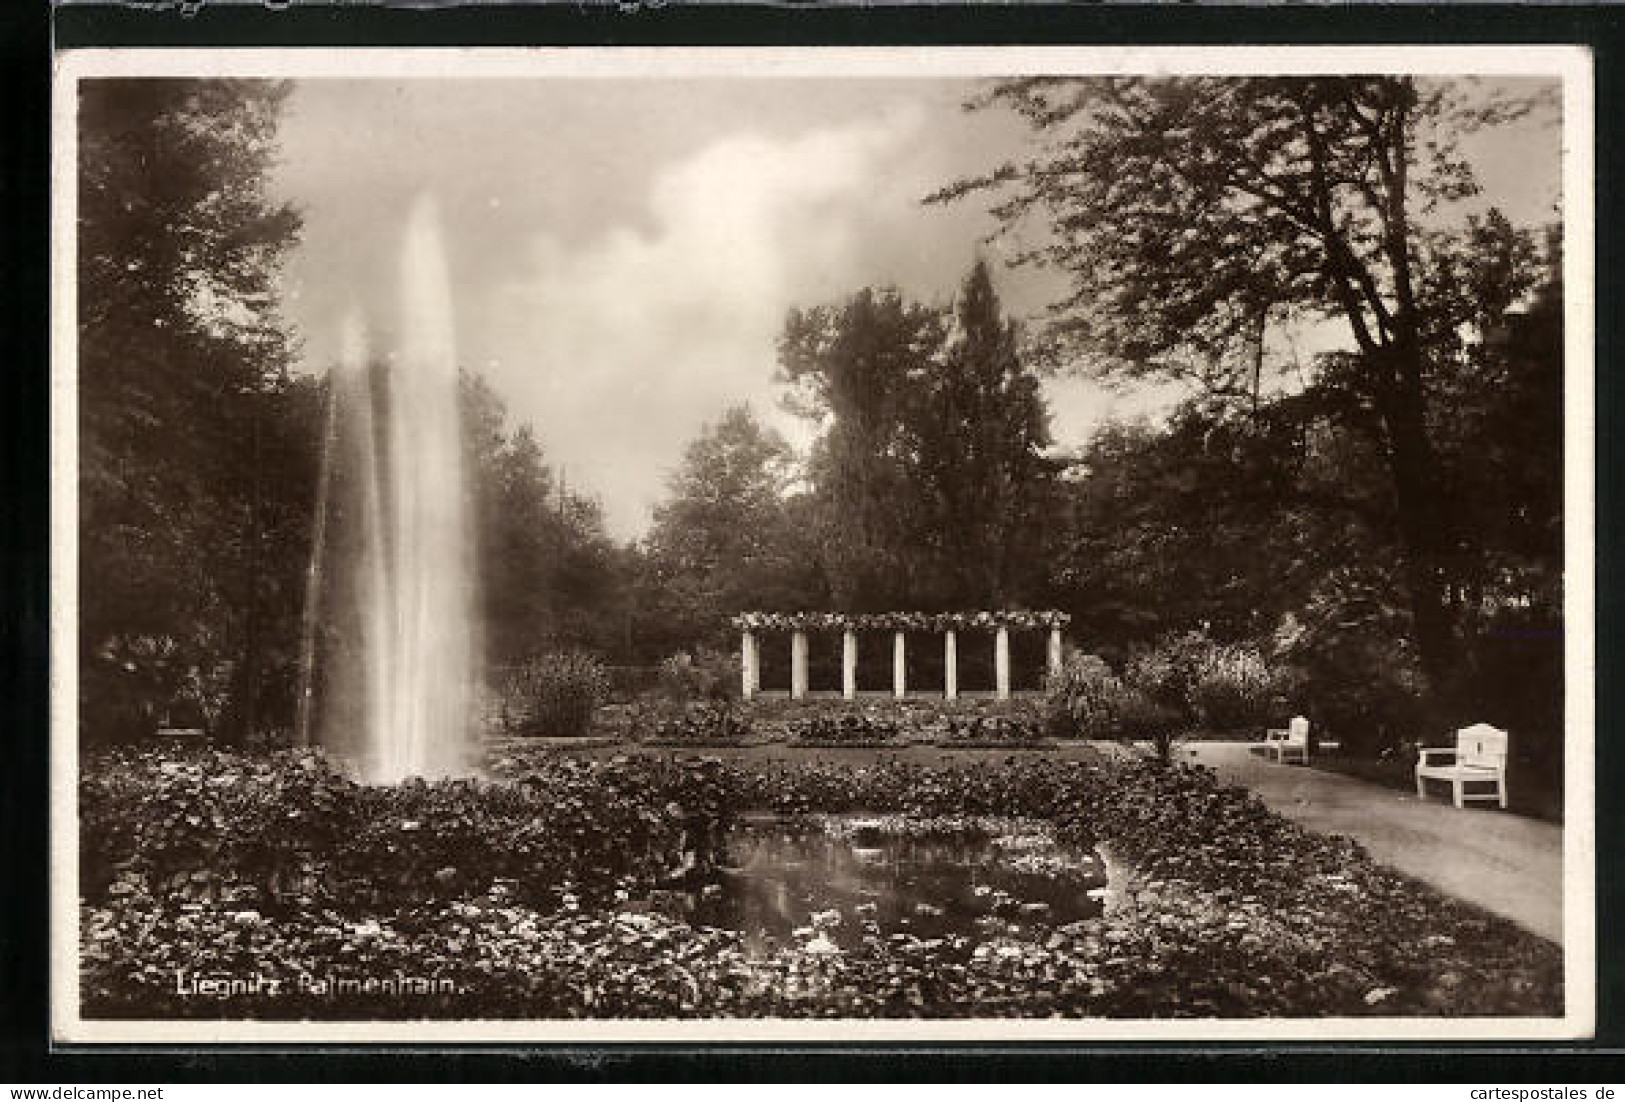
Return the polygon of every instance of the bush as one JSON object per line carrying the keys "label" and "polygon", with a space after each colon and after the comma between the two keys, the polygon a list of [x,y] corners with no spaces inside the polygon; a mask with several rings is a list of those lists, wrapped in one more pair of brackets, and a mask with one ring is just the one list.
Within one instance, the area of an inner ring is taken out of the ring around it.
{"label": "bush", "polygon": [[1119,707],[1118,726],[1119,737],[1129,740],[1150,741],[1158,761],[1166,762],[1171,759],[1172,749],[1181,726],[1179,713],[1142,692],[1130,690],[1124,697]]}
{"label": "bush", "polygon": [[1411,617],[1394,599],[1400,585],[1393,575],[1374,568],[1362,571],[1340,570],[1324,578],[1299,614],[1288,614],[1275,631],[1276,660],[1290,662],[1303,671],[1302,693],[1315,736],[1336,738],[1345,750],[1357,756],[1403,756],[1418,739],[1448,728],[1447,717],[1429,715],[1427,681],[1411,643]]}
{"label": "bush", "polygon": [[1432,716],[1427,703],[1426,679],[1407,648],[1389,643],[1360,645],[1350,642],[1335,648],[1339,661],[1318,663],[1310,668],[1306,688],[1310,715],[1325,736],[1335,738],[1348,753],[1368,757],[1409,756],[1410,748],[1420,742],[1431,745],[1448,724]]}
{"label": "bush", "polygon": [[1241,644],[1212,644],[1196,658],[1187,689],[1187,700],[1194,718],[1206,728],[1221,730],[1266,726],[1288,705],[1281,698],[1285,679],[1272,670],[1256,648]]}
{"label": "bush", "polygon": [[1046,705],[1052,729],[1081,738],[1109,738],[1117,735],[1119,714],[1127,693],[1122,681],[1103,660],[1094,655],[1071,654],[1057,674],[1052,676],[1047,687]]}
{"label": "bush", "polygon": [[1265,726],[1293,710],[1293,703],[1285,697],[1295,682],[1293,674],[1284,667],[1274,669],[1259,648],[1248,643],[1217,643],[1200,631],[1166,637],[1153,646],[1134,651],[1125,664],[1123,679],[1130,689],[1159,704],[1174,725],[1222,730]]}
{"label": "bush", "polygon": [[701,647],[696,653],[678,652],[660,663],[659,683],[663,692],[672,699],[683,702],[706,701],[732,701],[741,694],[741,683],[738,661],[734,655]]}
{"label": "bush", "polygon": [[1185,725],[1185,712],[1167,702],[1184,699],[1200,649],[1191,642],[1191,636],[1131,655],[1126,677],[1116,676],[1102,659],[1091,655],[1073,655],[1050,685],[1051,727],[1062,727],[1089,738],[1110,738],[1151,741],[1159,760],[1169,760],[1175,736]]}
{"label": "bush", "polygon": [[572,651],[550,653],[533,660],[511,675],[505,690],[504,711],[508,728],[524,735],[560,737],[579,737],[590,728],[594,711],[607,695],[609,687],[607,674],[598,659],[583,652]]}
{"label": "bush", "polygon": [[1191,689],[1203,660],[1213,647],[1212,642],[1201,632],[1189,632],[1184,634],[1167,636],[1152,646],[1139,648],[1130,654],[1123,668],[1123,680],[1129,688],[1159,705],[1178,723],[1185,723],[1194,718],[1190,707]]}

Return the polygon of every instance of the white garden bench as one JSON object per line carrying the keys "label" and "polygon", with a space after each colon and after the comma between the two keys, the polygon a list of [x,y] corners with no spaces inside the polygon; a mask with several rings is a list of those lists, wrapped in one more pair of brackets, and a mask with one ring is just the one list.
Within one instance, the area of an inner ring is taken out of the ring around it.
{"label": "white garden bench", "polygon": [[1304,716],[1297,716],[1290,720],[1287,729],[1266,729],[1264,747],[1266,756],[1272,756],[1283,764],[1295,757],[1304,764],[1308,764],[1309,750],[1308,736],[1309,722]]}
{"label": "white garden bench", "polygon": [[[1458,730],[1454,747],[1420,749],[1415,773],[1419,798],[1426,798],[1425,783],[1429,778],[1451,782],[1455,807],[1462,808],[1467,800],[1497,801],[1503,810],[1508,804],[1505,775],[1509,736],[1506,730],[1481,723]],[[1493,791],[1468,792],[1467,785],[1493,786]],[[1449,764],[1435,764],[1435,758],[1450,757]]]}

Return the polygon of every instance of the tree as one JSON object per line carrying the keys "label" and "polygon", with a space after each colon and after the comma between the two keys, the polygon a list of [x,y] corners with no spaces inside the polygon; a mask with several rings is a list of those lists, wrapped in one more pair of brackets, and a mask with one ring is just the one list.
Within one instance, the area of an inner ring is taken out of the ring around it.
{"label": "tree", "polygon": [[624,622],[620,563],[597,502],[570,492],[547,463],[543,450],[529,425],[510,426],[505,403],[480,376],[464,371],[459,384],[474,508],[481,624],[487,661],[496,667],[518,665],[547,649],[571,645],[609,651],[619,643]]}
{"label": "tree", "polygon": [[976,263],[951,311],[910,303],[893,290],[864,289],[838,305],[791,312],[779,348],[783,379],[792,385],[787,405],[822,428],[809,463],[819,545],[837,604],[856,609],[1000,606],[1029,598],[1043,577],[1040,543],[1056,467],[1043,453],[1049,444],[1048,414],[1037,376],[1022,355],[1020,327],[1004,315],[986,263]]}
{"label": "tree", "polygon": [[80,630],[86,727],[146,727],[183,691],[237,733],[258,727],[272,641],[298,613],[306,554],[304,512],[314,478],[314,438],[320,413],[315,391],[290,380],[291,345],[277,309],[276,284],[281,262],[298,235],[299,217],[265,191],[286,86],[265,81],[91,80],[80,83],[78,228],[80,445]]}
{"label": "tree", "polygon": [[1371,533],[1373,507],[1359,477],[1373,471],[1370,449],[1336,430],[1308,398],[1293,396],[1245,412],[1223,402],[1192,401],[1178,408],[1165,424],[1106,424],[1078,455],[1067,482],[1052,602],[1072,612],[1079,631],[1109,650],[1170,634],[1202,629],[1222,641],[1254,639],[1269,632],[1279,616],[1299,606],[1322,573],[1350,557],[1380,553]]}
{"label": "tree", "polygon": [[817,570],[801,551],[785,502],[795,473],[791,449],[777,432],[763,426],[745,405],[731,407],[687,447],[682,465],[670,478],[667,500],[658,507],[644,548],[652,584],[643,601],[671,647],[719,641],[729,616],[751,608],[791,608],[808,606],[808,593],[817,591]]}
{"label": "tree", "polygon": [[936,361],[922,383],[914,425],[928,501],[926,520],[938,558],[954,579],[954,599],[965,607],[1000,607],[1043,574],[1039,544],[1045,507],[1050,502],[1054,465],[1043,455],[1050,442],[1047,410],[1036,375],[1022,362],[1019,326],[1003,315],[987,264],[979,259],[966,279],[956,309],[956,327],[946,354]]}
{"label": "tree", "polygon": [[819,532],[835,598],[844,608],[871,610],[925,603],[919,549],[921,494],[916,408],[941,355],[945,336],[941,314],[927,307],[907,302],[894,290],[865,289],[838,305],[790,311],[779,347],[781,378],[791,386],[787,406],[824,427],[809,468],[821,507]]}
{"label": "tree", "polygon": [[1430,381],[1442,354],[1433,339],[1454,329],[1427,290],[1441,234],[1425,231],[1418,214],[1469,195],[1475,184],[1454,143],[1463,132],[1510,118],[1528,104],[1468,100],[1456,86],[1404,77],[1182,78],[1023,79],[999,84],[982,104],[1012,107],[1030,123],[1042,142],[1037,157],[951,186],[932,197],[940,201],[995,188],[1004,197],[995,210],[1009,229],[1030,215],[1043,218],[1052,234],[1025,258],[1057,266],[1074,278],[1074,292],[1057,307],[1053,337],[1099,374],[1199,377],[1217,389],[1257,395],[1268,319],[1302,313],[1335,317],[1346,326],[1355,354],[1345,359],[1347,385],[1369,409],[1385,455],[1405,564],[1409,603],[1423,666],[1436,682],[1444,680],[1455,653],[1449,560],[1455,527],[1430,426]]}
{"label": "tree", "polygon": [[[1441,448],[1451,471],[1448,492],[1461,508],[1458,597],[1468,649],[1461,696],[1518,733],[1519,754],[1542,758],[1552,791],[1559,790],[1564,733],[1564,336],[1560,238],[1554,229],[1544,252],[1545,270],[1531,296],[1514,295],[1511,309],[1490,313],[1483,324],[1488,339],[1469,349],[1440,389],[1451,416],[1441,419]],[[1504,248],[1477,251],[1475,270],[1500,269],[1489,278],[1497,285],[1509,269]]]}
{"label": "tree", "polygon": [[1555,226],[1549,233],[1543,256],[1528,233],[1516,230],[1493,209],[1485,219],[1472,221],[1453,262],[1443,273],[1441,294],[1459,295],[1463,303],[1452,315],[1466,318],[1477,340],[1465,341],[1454,331],[1456,354],[1443,363],[1433,382],[1436,437],[1447,475],[1446,493],[1458,504],[1457,580],[1464,605],[1490,594],[1528,597],[1543,590],[1550,599],[1562,567],[1564,333],[1561,237]]}
{"label": "tree", "polygon": [[745,405],[730,407],[716,424],[706,426],[699,437],[687,446],[681,468],[670,478],[668,501],[656,508],[649,543],[651,552],[677,572],[710,574],[725,566],[733,570],[759,559],[782,506],[781,501],[790,477],[791,450],[779,434],[763,427]]}

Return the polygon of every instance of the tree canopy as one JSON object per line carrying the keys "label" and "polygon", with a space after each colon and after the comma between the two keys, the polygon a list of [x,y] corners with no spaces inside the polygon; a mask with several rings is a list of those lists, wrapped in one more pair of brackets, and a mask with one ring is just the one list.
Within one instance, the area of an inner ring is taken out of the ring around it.
{"label": "tree canopy", "polygon": [[1055,470],[1044,452],[1050,443],[1048,413],[1036,373],[1022,352],[1019,327],[1003,313],[986,263],[975,264],[950,310],[908,302],[896,290],[864,288],[841,303],[790,312],[780,344],[781,377],[792,387],[786,404],[822,429],[808,467],[823,553],[835,598],[849,610],[972,607],[1030,600],[1041,576],[1042,511]]}
{"label": "tree canopy", "polygon": [[761,424],[747,406],[736,404],[688,445],[682,465],[671,475],[667,500],[655,509],[653,526],[644,543],[646,568],[639,583],[644,612],[639,624],[641,637],[665,641],[670,648],[715,641],[726,631],[726,618],[741,609],[755,607],[794,608],[815,606],[823,597],[822,580],[794,521],[798,511],[790,497],[794,468],[791,450],[780,434]]}
{"label": "tree canopy", "polygon": [[87,721],[120,725],[183,695],[236,730],[255,727],[262,697],[286,693],[291,680],[263,668],[290,664],[292,656],[272,654],[271,640],[292,638],[286,623],[298,615],[303,563],[275,554],[277,546],[303,539],[315,463],[301,436],[319,417],[318,393],[289,376],[292,345],[277,310],[276,284],[282,259],[296,239],[300,221],[292,210],[269,199],[265,186],[286,86],[265,81],[87,80],[80,87],[80,158],[78,223],[79,305],[81,643],[87,690],[101,706],[87,710]]}
{"label": "tree canopy", "polygon": [[[1386,76],[1354,77],[1021,79],[994,86],[979,106],[1011,108],[1029,123],[1039,152],[1024,163],[950,185],[932,198],[942,201],[988,192],[1007,231],[1038,219],[1044,232],[1022,258],[1065,271],[1073,287],[1052,313],[1053,355],[1100,375],[1194,379],[1209,393],[1259,401],[1269,325],[1306,316],[1336,318],[1347,330],[1352,352],[1323,360],[1320,379],[1347,395],[1346,423],[1372,434],[1385,457],[1414,630],[1424,663],[1437,681],[1455,664],[1458,605],[1453,560],[1461,523],[1446,495],[1436,408],[1440,380],[1460,358],[1463,327],[1502,312],[1528,271],[1526,243],[1503,222],[1448,224],[1443,211],[1477,186],[1455,143],[1462,133],[1513,118],[1532,104],[1468,97],[1457,84]],[[1457,279],[1464,255],[1476,262],[1473,281]]]}

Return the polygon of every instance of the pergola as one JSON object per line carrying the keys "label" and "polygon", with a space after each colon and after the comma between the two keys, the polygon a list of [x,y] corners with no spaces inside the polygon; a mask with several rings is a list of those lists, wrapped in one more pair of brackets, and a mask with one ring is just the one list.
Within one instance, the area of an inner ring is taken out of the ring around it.
{"label": "pergola", "polygon": [[858,633],[892,633],[893,696],[900,699],[907,695],[906,640],[908,632],[941,633],[943,641],[944,671],[943,696],[950,700],[958,697],[957,634],[962,631],[985,630],[994,633],[995,692],[998,699],[1010,698],[1010,630],[1049,631],[1045,665],[1051,676],[1059,671],[1062,659],[1061,629],[1071,617],[1059,611],[1006,611],[965,613],[899,613],[853,614],[814,612],[792,613],[747,612],[734,617],[733,624],[741,633],[742,693],[747,700],[760,693],[760,637],[771,632],[789,633],[791,653],[791,698],[803,699],[808,693],[808,633],[813,632],[842,632],[842,696],[848,700],[857,697]]}

